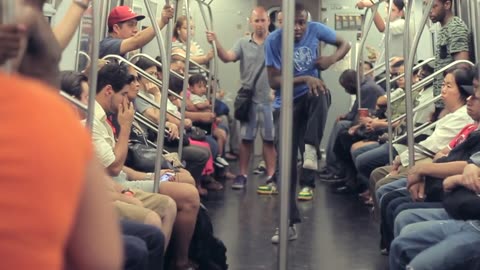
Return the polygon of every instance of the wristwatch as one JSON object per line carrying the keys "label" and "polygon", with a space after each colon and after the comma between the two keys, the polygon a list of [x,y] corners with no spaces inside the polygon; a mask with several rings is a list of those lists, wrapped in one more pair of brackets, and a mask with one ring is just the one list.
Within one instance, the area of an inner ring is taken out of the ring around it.
{"label": "wristwatch", "polygon": [[88,9],[89,6],[88,1],[86,4],[84,0],[73,0],[73,3],[80,7],[84,10]]}

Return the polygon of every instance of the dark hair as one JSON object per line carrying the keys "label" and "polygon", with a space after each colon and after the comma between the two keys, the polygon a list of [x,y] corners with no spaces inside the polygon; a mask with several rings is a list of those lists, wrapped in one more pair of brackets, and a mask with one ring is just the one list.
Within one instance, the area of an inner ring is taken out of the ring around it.
{"label": "dark hair", "polygon": [[444,73],[444,77],[448,74],[452,74],[454,78],[456,84],[459,90],[460,95],[463,102],[466,102],[466,99],[471,95],[473,88],[473,76],[472,69],[463,67],[454,66],[453,68],[447,69]]}
{"label": "dark hair", "polygon": [[299,2],[295,3],[295,13],[304,12],[304,11],[307,12],[306,8],[305,7],[302,3],[297,3]]}
{"label": "dark hair", "polygon": [[170,75],[169,85],[169,89],[178,94],[183,91],[183,80],[173,75],[171,77]]}
{"label": "dark hair", "polygon": [[398,68],[402,66],[404,66],[404,60],[400,60],[396,62],[390,67],[394,68]]}
{"label": "dark hair", "polygon": [[[145,70],[152,67],[156,67],[157,71],[162,71],[161,67],[154,62],[144,57],[140,57],[136,63],[135,64],[137,67],[143,70]],[[140,73],[139,76],[141,76]]]}
{"label": "dark hair", "polygon": [[87,76],[80,72],[72,71],[61,71],[60,76],[60,89],[79,100],[81,99],[82,90],[81,85],[82,82],[88,82],[88,80]]}
{"label": "dark hair", "polygon": [[[399,10],[400,11],[402,11],[404,9],[405,5],[405,4],[404,0],[394,0],[393,3]],[[413,1],[415,0],[411,0]]]}
{"label": "dark hair", "polygon": [[357,89],[357,71],[356,71],[352,69],[348,69],[343,71],[339,78],[339,83],[340,83],[342,87],[344,87],[347,93],[352,95],[356,94]]}
{"label": "dark hair", "polygon": [[[473,78],[477,80],[479,79],[480,65],[478,62],[473,68],[472,71]],[[473,85],[473,82],[472,83]]]}
{"label": "dark hair", "polygon": [[133,75],[129,74],[127,66],[112,61],[107,64],[102,68],[98,71],[97,89],[96,90],[97,94],[103,90],[107,85],[111,85],[113,89],[116,93],[120,92],[124,87],[126,85],[133,81],[132,80]]}
{"label": "dark hair", "polygon": [[434,73],[434,67],[433,67],[428,63],[424,65],[420,68],[424,71],[430,75]]}
{"label": "dark hair", "polygon": [[363,64],[369,66],[370,69],[373,69],[373,64],[371,62],[367,61],[363,61]]}
{"label": "dark hair", "polygon": [[207,80],[206,79],[203,75],[199,74],[193,74],[195,75],[191,75],[188,81],[190,87],[191,86],[192,86],[201,82],[202,82],[206,85],[207,84]]}

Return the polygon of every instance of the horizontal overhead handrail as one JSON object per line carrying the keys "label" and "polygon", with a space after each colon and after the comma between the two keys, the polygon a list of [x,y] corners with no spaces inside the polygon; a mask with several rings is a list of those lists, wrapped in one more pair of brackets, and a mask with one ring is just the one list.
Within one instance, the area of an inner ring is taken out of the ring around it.
{"label": "horizontal overhead handrail", "polygon": [[[445,66],[416,83],[412,86],[412,92],[420,90],[428,84],[432,82],[435,78],[436,77],[441,74],[445,71],[457,65],[462,64],[468,64],[471,66],[475,65],[473,63],[467,60],[457,60]],[[392,103],[404,97],[406,93],[403,93],[391,101]]]}
{"label": "horizontal overhead handrail", "polygon": [[[208,74],[210,74],[210,70],[204,67],[198,63],[193,60],[190,59],[190,63],[191,63],[202,70],[203,71],[204,71]],[[179,53],[173,53],[172,56],[179,56],[183,58],[184,60],[185,58],[185,56]]]}
{"label": "horizontal overhead handrail", "polygon": [[[423,66],[431,62],[435,61],[435,58],[429,58],[425,60],[413,67],[412,72],[414,72],[421,68]],[[405,75],[405,73],[403,73],[399,75],[391,79],[390,78],[390,83],[397,81],[399,79],[404,77]],[[387,78],[385,77],[375,82],[378,84],[382,83],[382,82],[386,81]]]}
{"label": "horizontal overhead handrail", "polygon": [[[441,99],[442,98],[439,94],[439,96],[434,97],[426,102],[424,102],[420,104],[416,107],[413,109],[413,113],[415,113],[423,109]],[[402,114],[402,115],[394,119],[392,122],[396,122],[402,120],[406,117],[406,114]]]}
{"label": "horizontal overhead handrail", "polygon": [[[143,57],[151,61],[157,65],[159,65],[163,69],[163,64],[152,57],[150,55],[142,53],[138,53],[140,54],[136,54],[129,59],[129,61],[133,63],[133,59],[134,60],[137,58]],[[177,77],[178,78],[183,80],[184,78],[184,76],[178,73],[177,72],[170,69],[170,73],[171,73]]]}
{"label": "horizontal overhead handrail", "polygon": [[89,55],[85,52],[84,51],[80,51],[79,50],[78,55],[80,55],[84,56],[87,60],[86,68],[87,66],[88,68],[91,64],[91,59]]}
{"label": "horizontal overhead handrail", "polygon": [[[143,94],[138,92],[137,97],[140,98],[148,103],[154,107],[154,108],[159,109],[160,109],[160,106],[149,98]],[[172,116],[179,120],[181,120],[181,118],[167,110],[167,114],[171,115]]]}
{"label": "horizontal overhead handrail", "polygon": [[[371,69],[364,73],[364,76],[374,72],[375,71],[384,67],[385,67],[386,64],[385,63],[381,63],[381,64],[375,66]],[[397,58],[396,57],[391,57],[389,60],[389,62],[393,62],[391,61]]]}
{"label": "horizontal overhead handrail", "polygon": [[[431,129],[436,126],[437,122],[432,123],[428,122],[426,122],[421,125],[414,130],[414,138],[415,138],[422,134],[427,130]],[[393,140],[393,144],[395,144],[403,140],[407,137],[407,135],[406,133]]]}
{"label": "horizontal overhead handrail", "polygon": [[[109,55],[104,56],[102,59],[106,60],[110,58],[111,58],[118,60],[121,64],[121,62],[125,62],[125,63],[133,68],[140,74],[145,78],[156,85],[161,88],[163,83],[159,79],[154,77],[135,65],[128,60],[118,55],[109,54]],[[182,96],[178,95],[178,94],[171,90],[168,90],[168,94],[170,94],[181,100],[183,100]]]}

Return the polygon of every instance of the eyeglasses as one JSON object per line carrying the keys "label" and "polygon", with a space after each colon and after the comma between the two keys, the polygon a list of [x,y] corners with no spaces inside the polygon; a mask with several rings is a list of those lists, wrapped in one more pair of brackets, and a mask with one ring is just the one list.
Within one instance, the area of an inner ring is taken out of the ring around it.
{"label": "eyeglasses", "polygon": [[140,77],[138,75],[136,76],[132,74],[131,74],[128,76],[127,83],[130,84],[135,81],[137,81],[137,83],[140,79]]}

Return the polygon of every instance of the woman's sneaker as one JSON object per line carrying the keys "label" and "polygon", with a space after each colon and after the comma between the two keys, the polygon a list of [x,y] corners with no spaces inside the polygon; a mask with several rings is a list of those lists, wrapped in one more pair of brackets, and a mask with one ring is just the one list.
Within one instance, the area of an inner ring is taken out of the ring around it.
{"label": "woman's sneaker", "polygon": [[[288,228],[288,240],[291,241],[296,240],[298,237],[296,230],[295,225],[293,225]],[[275,233],[271,239],[272,243],[274,244],[278,244],[279,242],[279,228],[276,228],[276,229]]]}
{"label": "woman's sneaker", "polygon": [[263,195],[274,195],[278,194],[278,192],[277,185],[273,182],[268,182],[264,185],[262,185],[258,186],[257,191],[258,194]]}

